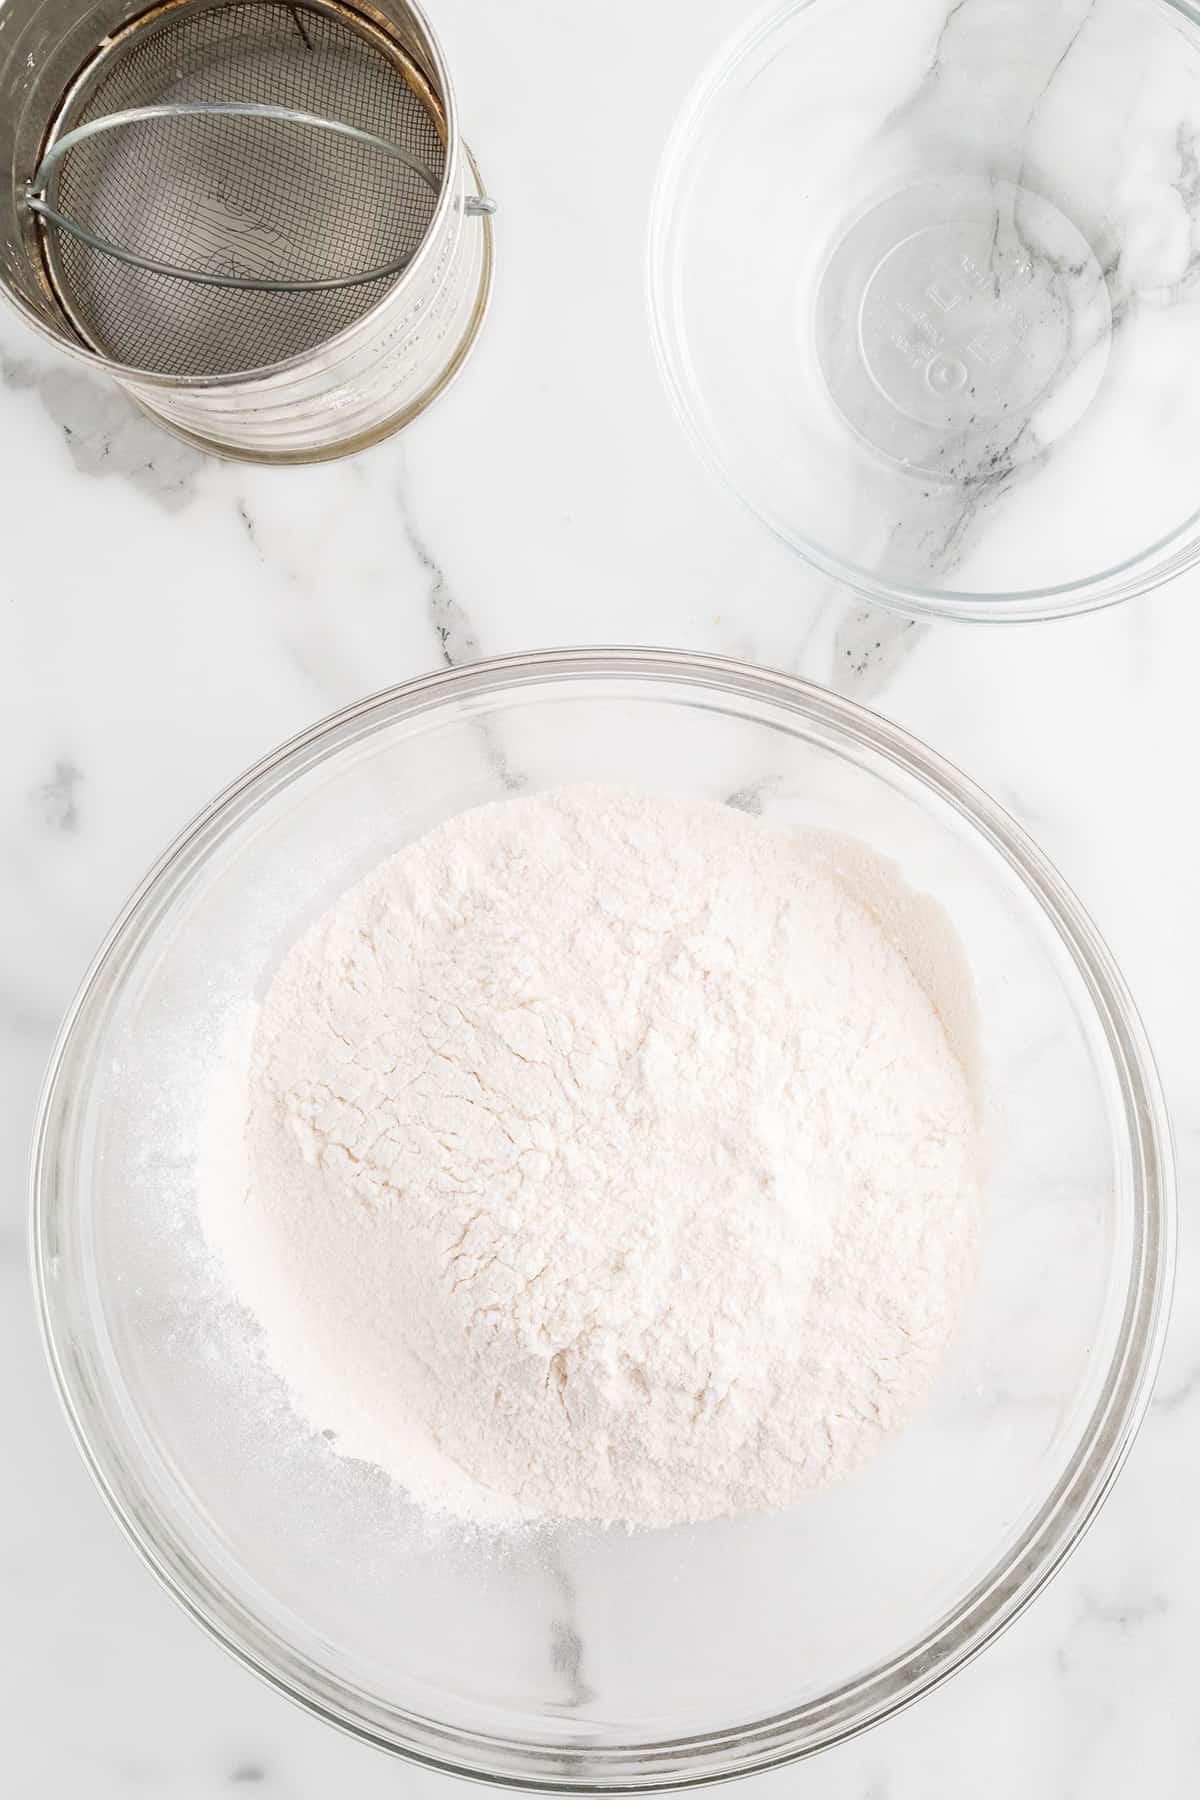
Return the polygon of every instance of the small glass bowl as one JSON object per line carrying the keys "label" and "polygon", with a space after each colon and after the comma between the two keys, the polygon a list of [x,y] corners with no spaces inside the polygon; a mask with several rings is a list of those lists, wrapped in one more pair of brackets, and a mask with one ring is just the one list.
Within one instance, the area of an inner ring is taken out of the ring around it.
{"label": "small glass bowl", "polygon": [[816,567],[867,597],[911,615],[1025,620],[1094,608],[1147,591],[1200,557],[1200,385],[1188,378],[1200,348],[1200,10],[1182,0],[1114,0],[1093,9],[1069,0],[790,0],[728,48],[690,96],[664,155],[653,210],[649,262],[652,325],[666,385],[695,444],[749,506]]}
{"label": "small glass bowl", "polygon": [[[576,651],[507,659],[422,678],[345,710],[284,746],[227,790],[177,840],[132,899],[100,952],[64,1025],[45,1088],[33,1162],[35,1272],[51,1362],[80,1446],[116,1517],[169,1590],[228,1648],[282,1691],[363,1739],[444,1770],[556,1793],[650,1790],[739,1775],[811,1753],[911,1703],[986,1644],[1027,1602],[1076,1542],[1115,1475],[1146,1405],[1167,1319],[1174,1208],[1168,1128],[1150,1054],[1121,978],[1080,906],[1021,831],[965,778],[894,726],[812,685],[717,659],[660,652]],[[991,1110],[989,1203],[978,1292],[927,1411],[862,1474],[788,1512],[657,1533],[545,1528],[484,1537],[420,1513],[378,1469],[345,1459],[294,1416],[197,1225],[198,1172],[211,1142],[209,1099],[227,1038],[297,932],[366,866],[464,808],[507,795],[593,779],[698,795],[758,811],[775,825],[832,827],[868,842],[954,918],[976,978]]]}

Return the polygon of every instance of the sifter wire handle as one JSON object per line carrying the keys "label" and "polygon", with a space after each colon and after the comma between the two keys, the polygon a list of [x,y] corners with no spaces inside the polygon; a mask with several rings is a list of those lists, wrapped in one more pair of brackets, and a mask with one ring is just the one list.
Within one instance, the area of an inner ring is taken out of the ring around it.
{"label": "sifter wire handle", "polygon": [[[69,130],[46,150],[25,190],[26,204],[36,216],[104,254],[143,270],[208,286],[270,292],[318,292],[362,285],[399,273],[412,261],[413,251],[388,263],[352,275],[310,280],[272,279],[190,270],[152,260],[93,233],[52,207],[45,197],[49,179],[65,153],[100,133],[140,122],[198,116],[253,118],[309,126],[345,136],[372,148],[411,169],[436,195],[441,181],[424,162],[408,149],[347,123],[280,106],[253,102],[197,102],[150,105],[108,114]],[[463,209],[471,215],[495,212],[495,202],[484,196],[467,196]]]}

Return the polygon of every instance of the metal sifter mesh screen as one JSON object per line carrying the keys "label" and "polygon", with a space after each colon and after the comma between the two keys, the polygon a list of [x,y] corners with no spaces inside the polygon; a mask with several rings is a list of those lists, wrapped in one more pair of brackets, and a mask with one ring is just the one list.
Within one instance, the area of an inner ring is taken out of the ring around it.
{"label": "metal sifter mesh screen", "polygon": [[[58,178],[56,208],[92,232],[154,261],[206,272],[274,279],[322,279],[370,269],[416,251],[431,222],[437,197],[414,171],[353,139],[298,124],[230,117],[190,117],[137,123],[97,135],[66,151]],[[415,71],[409,80],[401,53],[384,49],[376,33],[347,10],[281,5],[275,0],[238,0],[232,4],[189,11],[185,6],[133,31],[108,53],[82,103],[56,121],[62,130],[132,107],[183,102],[257,102],[285,106],[360,128],[409,150],[440,178],[445,154],[434,106]],[[375,305],[397,276],[324,292],[279,293],[208,287],[130,266],[47,226],[48,260],[65,307],[86,340],[102,354],[132,367],[185,376],[234,374],[280,362],[330,339]]]}

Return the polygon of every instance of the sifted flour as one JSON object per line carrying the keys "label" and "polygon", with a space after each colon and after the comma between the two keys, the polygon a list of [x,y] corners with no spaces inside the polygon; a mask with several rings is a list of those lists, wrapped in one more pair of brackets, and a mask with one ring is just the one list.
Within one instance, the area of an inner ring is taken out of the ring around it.
{"label": "sifted flour", "polygon": [[[420,1500],[478,1521],[561,1516],[655,1526],[783,1505],[855,1467],[909,1415],[934,1374],[970,1281],[978,1206],[977,1139],[971,1086],[936,1011],[886,922],[928,906],[871,857],[829,837],[780,832],[725,806],[579,787],[483,807],[452,820],[370,872],[289,950],[260,1008],[244,1096],[245,1178],[208,1184],[204,1222],[301,1413],[348,1454],[382,1464]],[[961,982],[948,1003],[968,1016]]]}

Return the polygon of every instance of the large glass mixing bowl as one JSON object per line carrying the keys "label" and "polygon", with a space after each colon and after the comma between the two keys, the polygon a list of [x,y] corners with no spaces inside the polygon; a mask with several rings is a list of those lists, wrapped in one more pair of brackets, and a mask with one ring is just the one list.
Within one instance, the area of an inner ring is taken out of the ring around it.
{"label": "large glass mixing bowl", "polygon": [[904,613],[998,619],[1039,617],[1104,605],[1165,581],[1200,555],[1200,197],[1200,9],[1179,0],[792,0],[726,50],[686,103],[661,167],[649,246],[651,307],[659,358],[675,403],[698,447],[750,506],[816,567]]}
{"label": "large glass mixing bowl", "polygon": [[[1166,1320],[1173,1214],[1168,1127],[1149,1052],[1119,973],[1078,903],[1016,825],[956,771],[886,721],[804,682],[715,659],[666,653],[580,651],[507,659],[419,679],[336,714],[269,757],[205,810],[151,872],[105,943],[66,1022],[47,1081],[34,1163],[36,1273],[52,1364],[83,1453],[118,1519],[164,1583],[219,1640],[283,1691],[362,1738],[447,1770],[555,1792],[648,1789],[726,1777],[813,1752],[912,1702],[997,1634],[1056,1568],[1092,1517],[1126,1452],[1147,1399]],[[376,1468],[346,1460],[293,1416],[198,1231],[196,1195],[210,1089],[227,1033],[300,927],[368,865],[463,808],[506,795],[591,779],[699,795],[759,811],[776,826],[829,826],[870,843],[953,916],[975,974],[991,1107],[988,1211],[978,1293],[927,1411],[861,1475],[786,1512],[645,1535],[577,1528],[478,1536],[421,1515]]]}

